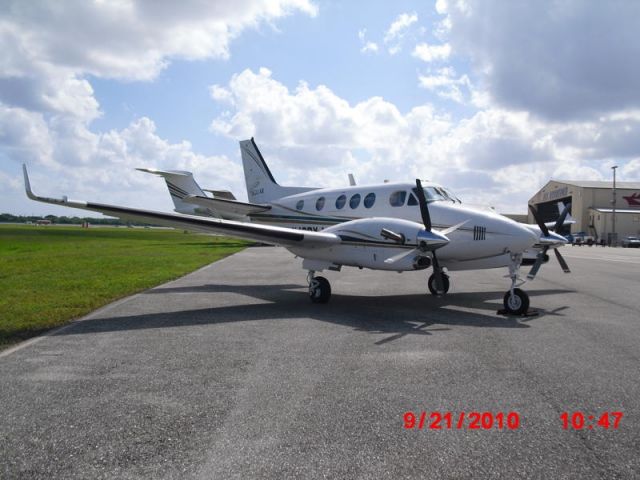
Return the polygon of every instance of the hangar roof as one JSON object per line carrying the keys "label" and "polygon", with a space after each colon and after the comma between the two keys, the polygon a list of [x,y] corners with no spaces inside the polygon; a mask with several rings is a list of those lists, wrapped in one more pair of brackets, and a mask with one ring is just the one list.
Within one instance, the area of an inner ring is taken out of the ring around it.
{"label": "hangar roof", "polygon": [[[597,181],[563,180],[551,180],[559,183],[563,183],[579,187],[590,188],[605,188],[612,189],[612,181]],[[616,181],[616,188],[625,189],[640,189],[640,182],[636,181],[634,182]]]}

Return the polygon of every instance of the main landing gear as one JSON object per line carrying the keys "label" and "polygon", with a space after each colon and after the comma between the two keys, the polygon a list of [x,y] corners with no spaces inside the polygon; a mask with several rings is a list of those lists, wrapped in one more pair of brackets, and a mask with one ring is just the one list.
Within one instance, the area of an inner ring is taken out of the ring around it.
{"label": "main landing gear", "polygon": [[310,270],[307,279],[309,286],[309,297],[313,303],[327,303],[331,296],[331,287],[329,282],[326,278],[319,276],[314,276],[315,272]]}
{"label": "main landing gear", "polygon": [[[438,296],[436,284],[435,275],[431,274],[428,280],[428,288],[431,294]],[[443,273],[442,272],[443,288],[443,295],[449,291],[450,285],[449,276]]]}
{"label": "main landing gear", "polygon": [[504,310],[500,310],[498,314],[519,315],[526,315],[529,310],[529,295],[518,287],[526,282],[520,279],[518,274],[522,259],[522,254],[511,254],[511,262],[509,265],[509,276],[511,279],[511,285],[510,290],[505,293],[503,300]]}

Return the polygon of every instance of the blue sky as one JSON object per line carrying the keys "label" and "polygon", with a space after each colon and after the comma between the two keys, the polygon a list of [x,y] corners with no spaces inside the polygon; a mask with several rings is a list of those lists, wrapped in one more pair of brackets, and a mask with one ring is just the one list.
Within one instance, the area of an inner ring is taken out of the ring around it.
{"label": "blue sky", "polygon": [[438,18],[432,2],[379,2],[363,4],[356,2],[320,2],[318,16],[295,15],[283,18],[273,25],[263,25],[245,32],[233,42],[230,59],[191,61],[175,60],[152,82],[132,83],[96,78],[90,79],[104,116],[94,122],[93,127],[99,130],[125,127],[135,118],[146,116],[154,120],[160,136],[174,143],[188,138],[198,150],[213,154],[227,141],[208,132],[208,125],[217,109],[208,92],[208,87],[213,84],[226,84],[233,74],[248,68],[255,71],[262,67],[270,69],[281,83],[293,90],[302,79],[313,85],[326,84],[339,96],[355,104],[374,96],[380,96],[393,103],[403,112],[415,105],[428,102],[441,103],[440,107],[454,114],[460,105],[440,102],[438,96],[419,87],[416,78],[422,66],[420,60],[410,55],[412,47],[421,39],[437,41],[429,32],[420,33],[417,23],[410,30],[411,39],[406,41],[404,54],[388,55],[365,55],[360,52],[362,46],[358,38],[358,31],[367,29],[366,38],[380,42],[392,20],[404,12],[415,13],[426,22],[432,23]]}
{"label": "blue sky", "polygon": [[523,1],[351,2],[296,0],[164,3],[128,0],[108,3],[76,1],[64,2],[6,2],[0,9],[0,41],[6,54],[0,64],[0,210],[19,214],[78,213],[28,201],[22,192],[21,163],[28,163],[37,193],[166,210],[173,208],[160,179],[133,170],[137,167],[190,169],[203,187],[232,189],[242,199],[244,188],[237,142],[254,135],[280,183],[336,186],[345,184],[347,172],[354,172],[360,183],[429,178],[450,186],[467,202],[493,205],[503,212],[525,212],[527,199],[550,178],[609,179],[610,166],[617,163],[621,180],[640,180],[640,72],[636,24],[640,7],[634,2],[594,3],[579,1]]}

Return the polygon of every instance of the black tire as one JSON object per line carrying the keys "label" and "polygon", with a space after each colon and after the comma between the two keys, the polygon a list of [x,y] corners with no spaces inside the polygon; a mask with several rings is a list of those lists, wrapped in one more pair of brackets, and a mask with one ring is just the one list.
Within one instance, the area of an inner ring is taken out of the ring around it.
{"label": "black tire", "polygon": [[[435,275],[431,274],[428,280],[428,288],[431,294],[436,295],[437,295],[436,285],[435,280]],[[443,273],[442,276],[443,281],[444,293],[445,294],[449,291],[450,285],[449,276]]]}
{"label": "black tire", "polygon": [[506,292],[503,299],[503,304],[505,309],[508,314],[515,315],[523,315],[528,311],[530,302],[528,294],[522,290],[515,287],[513,291],[514,295],[513,299],[512,299],[510,290]]}
{"label": "black tire", "polygon": [[326,303],[329,301],[331,294],[331,287],[329,282],[326,278],[319,276],[313,278],[309,287],[309,294],[310,298],[313,303]]}

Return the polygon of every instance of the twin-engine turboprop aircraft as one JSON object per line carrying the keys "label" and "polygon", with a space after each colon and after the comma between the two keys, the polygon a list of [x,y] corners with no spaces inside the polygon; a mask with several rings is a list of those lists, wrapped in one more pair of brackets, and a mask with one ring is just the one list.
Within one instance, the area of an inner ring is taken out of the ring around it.
{"label": "twin-engine turboprop aircraft", "polygon": [[[126,207],[36,196],[31,189],[26,167],[24,173],[27,196],[33,200],[103,213],[109,216],[209,233],[217,233],[282,246],[303,259],[303,268],[308,271],[309,296],[314,303],[325,303],[330,299],[331,289],[328,279],[314,274],[325,269],[338,270],[345,266],[402,272],[432,268],[433,272],[428,281],[428,288],[434,294],[443,296],[449,289],[449,277],[445,271],[508,267],[511,286],[503,297],[506,313],[521,314],[528,312],[529,296],[518,287],[523,283],[518,274],[525,252],[535,251],[529,278],[533,278],[542,264],[548,260],[547,250],[553,249],[563,269],[569,271],[557,248],[567,243],[563,236],[551,232],[532,209],[538,228],[521,224],[491,211],[466,207],[446,188],[430,182],[396,183],[328,189],[280,186],[275,180],[253,139],[240,142],[249,202],[240,202],[229,192],[213,191],[213,197],[206,196],[188,172],[143,170],[164,176],[178,213],[157,212]],[[564,222],[565,213],[556,224],[556,228]]]}

